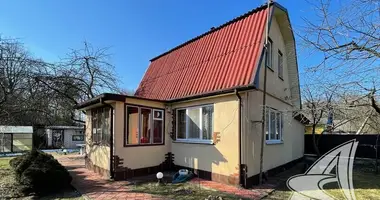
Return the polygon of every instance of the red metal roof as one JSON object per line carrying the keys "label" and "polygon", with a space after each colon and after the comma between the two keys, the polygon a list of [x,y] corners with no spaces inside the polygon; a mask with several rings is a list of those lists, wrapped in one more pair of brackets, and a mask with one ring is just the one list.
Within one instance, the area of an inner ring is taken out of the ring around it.
{"label": "red metal roof", "polygon": [[191,96],[242,86],[253,84],[253,80],[263,47],[263,37],[266,23],[267,5],[255,9],[239,17],[205,33],[157,57],[152,59],[150,65],[145,74],[135,94],[137,96],[151,99],[164,100],[178,99]]}

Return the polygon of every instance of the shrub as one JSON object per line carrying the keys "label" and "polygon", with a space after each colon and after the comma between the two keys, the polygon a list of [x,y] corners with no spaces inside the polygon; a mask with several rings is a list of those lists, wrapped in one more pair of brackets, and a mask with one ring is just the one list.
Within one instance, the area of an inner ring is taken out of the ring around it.
{"label": "shrub", "polygon": [[20,189],[21,189],[23,193],[28,194],[30,193],[43,194],[55,192],[63,189],[69,187],[71,182],[72,178],[68,172],[53,156],[37,150],[33,150],[21,156],[15,158],[10,161],[10,164],[15,173],[16,177],[16,181],[21,185]]}

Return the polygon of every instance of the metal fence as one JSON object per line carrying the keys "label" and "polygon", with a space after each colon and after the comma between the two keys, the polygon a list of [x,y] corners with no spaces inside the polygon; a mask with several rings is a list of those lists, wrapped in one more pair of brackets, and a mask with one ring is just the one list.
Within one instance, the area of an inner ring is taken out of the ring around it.
{"label": "metal fence", "polygon": [[[379,147],[380,145],[380,136],[375,134],[367,135],[345,135],[329,134],[324,135],[315,135],[316,139],[318,142],[318,148],[321,154],[323,154],[327,152],[333,148],[345,142],[355,139],[359,142],[356,153],[355,157],[364,158],[378,158],[380,157],[378,149],[376,146]],[[312,135],[305,135],[305,154],[316,154],[313,146],[313,142]]]}

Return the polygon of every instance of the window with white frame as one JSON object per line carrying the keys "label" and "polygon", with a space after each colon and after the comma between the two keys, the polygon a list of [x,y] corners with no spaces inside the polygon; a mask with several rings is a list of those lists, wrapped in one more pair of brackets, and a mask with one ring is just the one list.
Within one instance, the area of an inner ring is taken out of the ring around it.
{"label": "window with white frame", "polygon": [[278,77],[281,79],[283,79],[283,55],[281,51],[279,49],[278,54]]}
{"label": "window with white frame", "polygon": [[164,122],[164,115],[163,110],[129,105],[127,105],[126,108],[125,141],[125,145],[136,145],[157,144],[163,144]]}
{"label": "window with white frame", "polygon": [[266,141],[271,142],[281,142],[283,139],[283,115],[280,111],[270,108],[267,107],[266,110]]}
{"label": "window with white frame", "polygon": [[176,124],[177,130],[176,139],[179,141],[197,142],[204,143],[212,143],[213,123],[213,105],[204,105],[206,106],[201,106],[178,109],[176,115]]}
{"label": "window with white frame", "polygon": [[273,70],[273,43],[271,39],[269,38],[268,37],[268,42],[266,56],[266,66],[271,69]]}

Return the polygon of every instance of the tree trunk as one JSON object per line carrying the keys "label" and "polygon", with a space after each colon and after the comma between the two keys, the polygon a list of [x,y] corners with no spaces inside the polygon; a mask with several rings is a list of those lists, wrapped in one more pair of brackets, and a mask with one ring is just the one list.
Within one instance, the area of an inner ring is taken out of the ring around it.
{"label": "tree trunk", "polygon": [[313,146],[315,152],[318,157],[320,157],[320,153],[318,147],[316,139],[315,128],[316,130],[316,124],[313,124],[312,130],[312,134]]}
{"label": "tree trunk", "polygon": [[369,119],[372,114],[372,113],[371,111],[370,115],[367,116],[362,124],[356,133],[356,135],[362,134],[361,133],[363,130]]}

